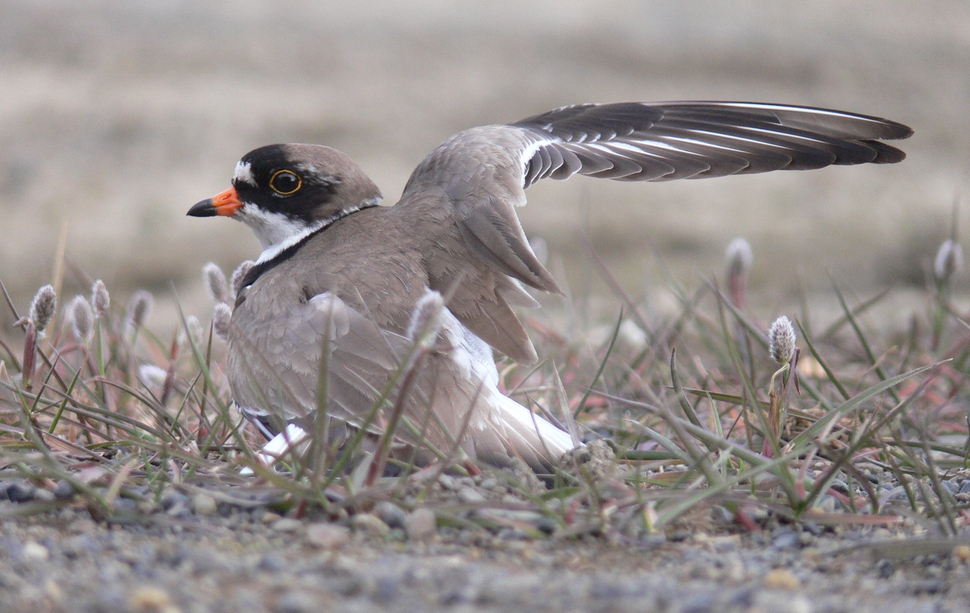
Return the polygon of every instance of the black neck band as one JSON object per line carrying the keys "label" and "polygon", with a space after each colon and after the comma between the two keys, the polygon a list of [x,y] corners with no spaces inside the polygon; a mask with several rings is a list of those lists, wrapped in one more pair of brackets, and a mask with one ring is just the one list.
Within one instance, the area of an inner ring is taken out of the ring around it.
{"label": "black neck band", "polygon": [[375,204],[368,204],[336,215],[320,228],[310,233],[296,243],[284,249],[267,261],[254,265],[245,276],[238,292],[236,307],[240,303],[243,296],[242,290],[250,286],[261,276],[273,268],[293,257],[309,240],[325,231],[341,220],[363,210],[379,206]]}

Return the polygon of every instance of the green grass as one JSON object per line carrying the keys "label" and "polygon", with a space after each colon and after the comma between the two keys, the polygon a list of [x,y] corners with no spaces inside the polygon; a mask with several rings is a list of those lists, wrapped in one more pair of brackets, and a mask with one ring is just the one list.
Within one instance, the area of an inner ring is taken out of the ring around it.
{"label": "green grass", "polygon": [[[615,459],[600,445],[591,448],[594,460],[567,460],[538,488],[520,473],[483,466],[519,497],[519,504],[481,502],[478,507],[528,512],[546,519],[561,538],[590,534],[619,537],[704,525],[711,516],[724,518],[725,529],[754,530],[770,518],[821,523],[892,524],[912,517],[942,536],[955,535],[967,518],[967,501],[946,486],[951,475],[970,468],[967,408],[970,403],[970,323],[950,304],[952,268],[926,289],[925,311],[913,313],[911,329],[895,334],[870,332],[865,321],[873,307],[893,303],[893,291],[854,301],[833,281],[832,290],[843,310],[837,321],[821,322],[781,312],[795,321],[798,350],[785,365],[770,359],[763,312],[748,305],[742,269],[729,268],[726,293],[717,280],[668,281],[680,307],[670,314],[654,313],[626,294],[602,265],[599,270],[616,296],[603,340],[576,323],[590,306],[575,304],[524,315],[543,360],[536,368],[500,363],[504,387],[521,403],[553,416],[588,441],[605,440]],[[433,499],[432,484],[445,471],[461,473],[470,466],[452,465],[457,449],[436,450],[441,462],[416,475],[406,458],[388,457],[389,440],[378,441],[376,464],[396,463],[402,472],[393,478],[358,465],[369,457],[358,437],[338,448],[325,444],[327,423],[319,420],[315,441],[304,455],[291,454],[270,470],[253,460],[262,440],[232,409],[223,370],[226,348],[212,328],[183,315],[182,332],[172,339],[155,337],[116,306],[94,320],[90,333],[79,338],[62,312],[33,349],[20,328],[0,334],[0,466],[49,489],[57,480],[70,483],[96,518],[111,517],[121,497],[157,499],[170,486],[191,493],[204,488],[227,500],[242,500],[247,490],[273,491],[277,510],[299,517],[309,509],[354,513],[387,498],[407,507],[433,505],[440,523],[495,528],[503,523],[486,513],[466,514],[469,506]],[[395,400],[390,386],[369,420],[387,407],[394,417]],[[426,343],[397,375],[404,386]],[[22,507],[17,513],[45,511],[60,502]],[[34,371],[24,376],[24,356],[34,355]],[[243,465],[255,469],[253,478],[238,475]]]}

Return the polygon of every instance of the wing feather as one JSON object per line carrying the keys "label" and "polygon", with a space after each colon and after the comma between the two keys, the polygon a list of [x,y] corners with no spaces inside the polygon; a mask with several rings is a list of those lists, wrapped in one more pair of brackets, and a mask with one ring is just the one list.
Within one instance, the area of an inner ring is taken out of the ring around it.
{"label": "wing feather", "polygon": [[452,289],[453,299],[464,306],[455,312],[461,322],[495,347],[518,359],[534,357],[534,349],[521,326],[502,334],[496,331],[501,322],[509,322],[509,304],[497,294],[495,277],[509,277],[539,290],[558,291],[554,278],[537,259],[528,244],[514,208],[525,204],[525,189],[543,178],[563,180],[577,174],[622,181],[666,181],[785,170],[817,169],[830,165],[899,162],[906,154],[883,141],[906,138],[913,133],[907,126],[880,118],[827,109],[747,102],[689,102],[590,104],[560,108],[507,125],[483,126],[456,134],[437,147],[414,171],[402,197],[401,206],[427,200],[430,194],[441,194],[444,201],[430,205],[451,211],[450,233],[461,235],[464,244],[448,246],[448,257],[466,264],[456,289],[454,275],[429,272],[430,286],[446,294]]}

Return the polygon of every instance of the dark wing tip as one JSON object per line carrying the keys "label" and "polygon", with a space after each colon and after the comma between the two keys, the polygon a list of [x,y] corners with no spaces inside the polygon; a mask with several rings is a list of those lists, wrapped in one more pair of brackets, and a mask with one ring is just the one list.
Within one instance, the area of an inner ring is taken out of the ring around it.
{"label": "dark wing tip", "polygon": [[[888,145],[879,141],[862,141],[868,146],[876,151],[876,156],[869,162],[877,164],[889,164],[901,162],[906,158],[906,153],[898,148]],[[907,138],[913,134],[911,129],[909,133],[897,138]]]}

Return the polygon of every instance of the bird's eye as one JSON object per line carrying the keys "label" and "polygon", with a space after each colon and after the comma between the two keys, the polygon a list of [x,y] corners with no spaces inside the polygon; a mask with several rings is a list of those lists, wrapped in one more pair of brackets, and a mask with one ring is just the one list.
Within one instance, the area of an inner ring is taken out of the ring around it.
{"label": "bird's eye", "polygon": [[288,170],[278,170],[272,177],[269,183],[270,187],[277,193],[281,195],[291,195],[298,191],[302,185],[302,180],[295,172]]}

